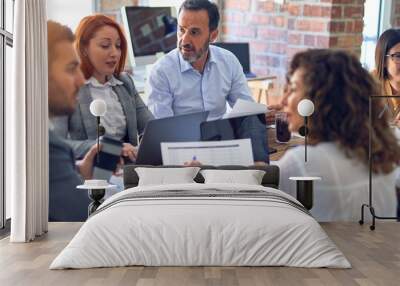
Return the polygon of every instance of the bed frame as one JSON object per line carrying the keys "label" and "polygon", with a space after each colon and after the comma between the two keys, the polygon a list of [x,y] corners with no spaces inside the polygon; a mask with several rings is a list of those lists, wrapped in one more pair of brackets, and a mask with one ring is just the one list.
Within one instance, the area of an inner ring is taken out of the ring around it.
{"label": "bed frame", "polygon": [[[279,167],[274,165],[260,166],[235,166],[231,165],[223,166],[208,166],[204,165],[199,167],[203,170],[206,169],[233,170],[246,170],[251,169],[262,170],[267,171],[262,180],[262,185],[266,187],[270,187],[278,189],[279,185]],[[131,164],[133,165],[124,165],[124,189],[132,188],[138,186],[139,178],[135,170],[136,167],[161,168],[181,168],[185,166],[171,166],[173,165],[164,166],[138,165]],[[204,183],[204,179],[200,173],[193,179],[198,183]]]}

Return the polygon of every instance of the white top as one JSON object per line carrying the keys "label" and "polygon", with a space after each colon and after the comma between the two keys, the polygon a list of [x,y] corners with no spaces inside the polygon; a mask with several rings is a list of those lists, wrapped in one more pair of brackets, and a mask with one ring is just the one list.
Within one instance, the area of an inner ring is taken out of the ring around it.
{"label": "white top", "polygon": [[[314,182],[314,203],[310,213],[319,221],[359,221],[361,213],[361,205],[368,202],[368,193],[369,175],[368,166],[362,164],[356,159],[348,159],[335,143],[321,143],[314,146],[308,146],[308,160],[305,164],[304,157],[304,146],[299,146],[289,150],[285,154],[276,164],[280,167],[280,189],[285,192],[295,197],[296,195],[296,182],[288,179],[292,176],[317,176],[322,178],[322,180]],[[383,216],[395,216],[397,203],[395,192],[395,170],[391,173],[386,175],[382,174],[377,175],[373,174],[372,180],[373,198],[373,203],[376,215]],[[370,215],[368,209],[366,209],[366,216],[368,219]]]}
{"label": "white top", "polygon": [[101,117],[101,123],[104,127],[106,131],[106,134],[110,136],[120,140],[124,138],[126,134],[126,117],[123,110],[122,106],[119,100],[118,95],[114,92],[113,87],[117,85],[123,85],[123,82],[120,81],[113,76],[104,84],[99,83],[97,79],[93,77],[89,78],[86,83],[90,88],[91,95],[94,101],[96,99],[101,99],[105,101],[107,106],[107,111],[104,116]]}

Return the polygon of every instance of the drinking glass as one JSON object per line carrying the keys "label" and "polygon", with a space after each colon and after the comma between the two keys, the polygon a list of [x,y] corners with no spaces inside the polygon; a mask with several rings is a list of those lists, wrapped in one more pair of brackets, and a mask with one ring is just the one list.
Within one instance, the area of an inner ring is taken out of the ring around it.
{"label": "drinking glass", "polygon": [[287,115],[285,112],[277,112],[275,115],[276,136],[276,141],[279,143],[288,143],[291,138],[291,134],[288,128],[288,124]]}

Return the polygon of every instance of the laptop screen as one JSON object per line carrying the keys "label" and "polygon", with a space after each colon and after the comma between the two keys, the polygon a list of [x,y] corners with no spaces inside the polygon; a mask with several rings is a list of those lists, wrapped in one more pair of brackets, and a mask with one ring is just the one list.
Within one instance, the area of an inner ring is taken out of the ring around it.
{"label": "laptop screen", "polygon": [[250,73],[250,61],[249,48],[249,44],[247,43],[240,42],[234,43],[222,42],[217,42],[212,44],[230,51],[231,52],[237,57],[243,68],[243,71],[245,74]]}
{"label": "laptop screen", "polygon": [[266,115],[262,114],[260,115],[245,116],[204,122],[200,125],[201,133],[201,137],[202,141],[210,141],[229,140],[250,138],[252,143],[252,148],[254,157],[254,161],[263,161],[269,163],[269,152],[265,116]]}
{"label": "laptop screen", "polygon": [[207,119],[209,111],[201,112],[188,114],[153,120],[149,121],[146,126],[143,137],[140,143],[136,164],[157,165],[162,165],[161,144],[163,142],[181,142],[200,141],[201,137],[200,128],[200,124]]}

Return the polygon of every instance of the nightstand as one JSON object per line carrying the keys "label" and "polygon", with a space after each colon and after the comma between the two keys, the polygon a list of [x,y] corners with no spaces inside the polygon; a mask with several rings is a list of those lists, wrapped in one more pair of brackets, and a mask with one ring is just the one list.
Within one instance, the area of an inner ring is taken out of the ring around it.
{"label": "nightstand", "polygon": [[316,180],[321,180],[321,177],[291,177],[288,179],[295,181],[296,181],[296,197],[298,201],[302,203],[307,210],[310,210],[313,206],[313,182]]}
{"label": "nightstand", "polygon": [[88,191],[88,194],[89,198],[93,201],[89,204],[88,209],[88,217],[93,213],[94,213],[104,200],[103,200],[105,193],[106,189],[118,187],[115,185],[97,186],[93,186],[89,185],[85,184],[87,185],[80,185],[75,188],[79,189],[83,189]]}

